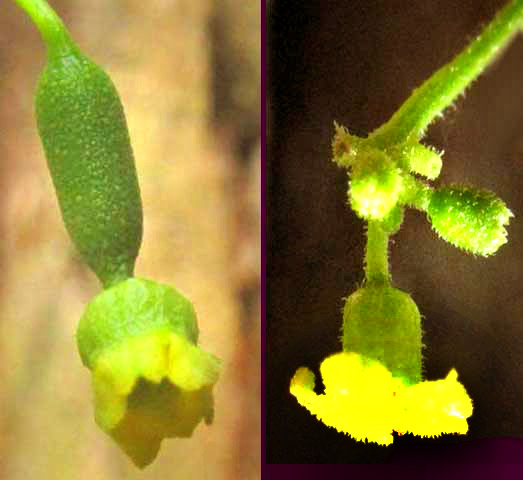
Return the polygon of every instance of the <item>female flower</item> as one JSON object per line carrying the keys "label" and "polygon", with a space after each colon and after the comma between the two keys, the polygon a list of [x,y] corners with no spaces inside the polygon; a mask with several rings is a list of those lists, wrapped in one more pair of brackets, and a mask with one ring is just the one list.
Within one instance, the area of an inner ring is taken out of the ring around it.
{"label": "female flower", "polygon": [[148,280],[131,278],[101,292],[88,306],[78,326],[77,343],[83,363],[92,371],[96,423],[114,439],[139,467],[144,467],[154,460],[164,437],[189,437],[202,418],[206,424],[212,423],[213,413],[212,389],[218,378],[220,362],[216,357],[202,350],[196,345],[198,332],[195,313],[191,303],[174,289]]}

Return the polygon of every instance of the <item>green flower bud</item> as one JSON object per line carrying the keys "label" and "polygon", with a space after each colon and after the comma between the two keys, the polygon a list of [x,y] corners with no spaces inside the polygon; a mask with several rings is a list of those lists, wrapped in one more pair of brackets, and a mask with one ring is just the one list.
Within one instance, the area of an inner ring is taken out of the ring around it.
{"label": "green flower bud", "polygon": [[358,163],[354,166],[350,182],[350,198],[351,206],[360,217],[369,220],[380,220],[387,215],[392,208],[396,205],[402,186],[402,179],[400,171],[390,159],[383,152],[373,149],[372,151],[366,152],[358,158]]}
{"label": "green flower bud", "polygon": [[345,304],[343,315],[342,340],[344,351],[357,353],[369,359],[378,361],[388,369],[394,377],[403,377],[406,382],[411,384],[418,383],[421,379],[422,342],[421,317],[416,304],[408,294],[389,285],[369,284],[363,288],[359,289],[348,297]]}
{"label": "green flower bud", "polygon": [[397,159],[399,165],[410,172],[424,176],[432,181],[437,178],[441,172],[442,164],[441,153],[436,152],[432,147],[428,147],[417,143],[406,142],[396,149],[393,149],[391,153],[393,153]]}
{"label": "green flower bud", "polygon": [[507,232],[505,228],[513,214],[507,207],[503,201],[492,192],[465,186],[448,186],[435,191],[432,195],[427,211],[430,220],[435,231],[444,239],[456,247],[461,248],[471,253],[487,256],[496,252],[500,246],[507,242]]}
{"label": "green flower bud", "polygon": [[80,321],[77,332],[77,343],[83,363],[92,371],[96,423],[114,439],[139,467],[144,467],[154,460],[164,437],[189,437],[202,418],[208,424],[212,423],[213,413],[212,388],[218,378],[220,362],[216,357],[200,349],[197,345],[198,330],[195,312],[190,302],[174,289],[148,280],[131,278],[103,291],[91,301]]}

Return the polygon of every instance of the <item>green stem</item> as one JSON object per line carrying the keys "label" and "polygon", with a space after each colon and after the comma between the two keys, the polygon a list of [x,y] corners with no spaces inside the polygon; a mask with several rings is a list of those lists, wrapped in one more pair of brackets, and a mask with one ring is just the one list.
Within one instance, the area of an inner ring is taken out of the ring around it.
{"label": "green stem", "polygon": [[48,52],[49,56],[65,56],[74,52],[76,48],[70,36],[61,19],[45,0],[14,0],[31,18],[39,30],[48,48]]}
{"label": "green stem", "polygon": [[369,138],[374,144],[381,147],[401,143],[407,140],[419,140],[423,135],[425,130],[434,119],[441,114],[492,61],[499,52],[523,27],[523,0],[513,0],[497,14],[493,20],[469,46],[449,63],[436,72],[416,90],[412,94],[390,120],[372,133]]}
{"label": "green stem", "polygon": [[409,174],[403,177],[403,191],[399,200],[400,204],[409,206],[417,209],[421,211],[427,211],[433,191],[431,187],[424,182]]}
{"label": "green stem", "polygon": [[367,236],[367,241],[365,257],[365,275],[367,283],[380,284],[390,284],[390,278],[389,269],[388,248],[389,236],[381,227],[379,221],[368,221]]}

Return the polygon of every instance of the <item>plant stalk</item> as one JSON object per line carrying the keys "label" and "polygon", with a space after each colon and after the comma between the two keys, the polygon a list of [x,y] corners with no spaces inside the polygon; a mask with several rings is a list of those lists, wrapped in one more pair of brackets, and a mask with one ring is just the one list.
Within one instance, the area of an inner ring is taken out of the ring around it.
{"label": "plant stalk", "polygon": [[389,121],[370,134],[369,140],[381,148],[402,143],[408,140],[418,141],[422,138],[426,129],[432,121],[451,105],[458,96],[463,93],[467,86],[480,75],[499,53],[523,27],[523,0],[513,0],[505,6],[475,40],[449,63],[437,71],[416,90],[411,95],[401,107],[394,114]]}
{"label": "plant stalk", "polygon": [[45,0],[14,0],[16,4],[24,10],[28,14],[39,30],[47,46],[49,56],[66,56],[74,52],[76,48],[68,32],[61,19]]}
{"label": "plant stalk", "polygon": [[365,256],[365,276],[367,284],[390,284],[389,262],[388,255],[388,250],[389,236],[381,227],[379,221],[372,220],[368,222],[367,233],[367,240]]}

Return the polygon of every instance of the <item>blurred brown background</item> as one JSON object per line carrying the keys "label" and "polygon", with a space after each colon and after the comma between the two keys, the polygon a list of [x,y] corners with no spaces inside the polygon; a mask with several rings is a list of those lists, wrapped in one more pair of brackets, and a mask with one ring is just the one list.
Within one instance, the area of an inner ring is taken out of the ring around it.
{"label": "blurred brown background", "polygon": [[99,291],[99,284],[76,254],[62,224],[37,133],[33,111],[33,95],[37,78],[45,62],[45,49],[34,26],[13,1],[3,2],[0,20],[0,237],[0,476],[1,480],[38,479],[258,479],[260,463],[260,327],[259,318],[260,230],[260,3],[235,0],[92,0],[85,2],[54,0],[50,2],[59,13],[83,51],[109,72],[123,99],[135,154],[144,207],[144,239],[135,274],[175,286],[192,300],[198,313],[202,347],[224,359],[224,371],[215,389],[215,423],[210,427],[198,426],[192,439],[165,440],[156,461],[143,472],[136,470],[114,443],[94,425],[89,371],[81,365],[73,337],[77,323],[88,300]]}
{"label": "blurred brown background", "polygon": [[[433,462],[479,462],[473,442],[466,460],[454,444],[499,435],[523,437],[523,275],[523,35],[519,35],[482,77],[428,131],[424,141],[444,151],[442,174],[434,185],[462,182],[495,191],[515,214],[508,228],[508,242],[492,258],[473,257],[439,239],[432,231],[424,213],[408,210],[402,228],[391,240],[391,275],[396,286],[411,293],[423,316],[426,379],[442,379],[454,366],[475,404],[467,436],[446,435],[437,439],[422,439],[408,435],[395,438],[393,446],[383,447],[356,442],[319,422],[288,393],[290,379],[298,367],[306,366],[318,373],[319,363],[328,355],[341,349],[339,339],[342,317],[343,298],[355,290],[363,278],[364,224],[347,205],[347,174],[330,161],[334,120],[348,127],[353,134],[364,136],[385,122],[417,86],[460,51],[508,0],[402,0],[310,2],[271,1],[269,16],[269,85],[271,120],[268,153],[268,199],[267,352],[267,460],[271,463],[386,463],[423,461],[425,452]],[[482,454],[481,463],[493,462],[494,452],[490,457]]]}

